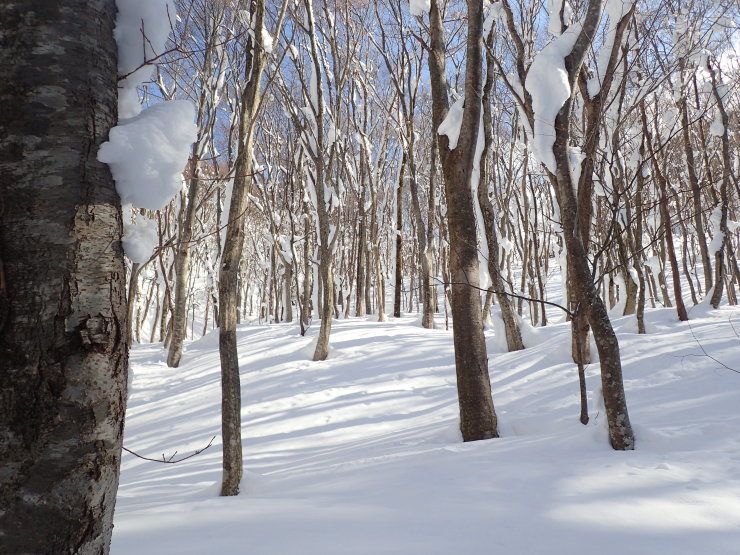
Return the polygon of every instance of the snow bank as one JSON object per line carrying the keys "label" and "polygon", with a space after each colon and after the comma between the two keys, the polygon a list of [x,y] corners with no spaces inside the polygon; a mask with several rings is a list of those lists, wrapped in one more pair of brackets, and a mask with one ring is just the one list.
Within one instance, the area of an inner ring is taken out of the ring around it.
{"label": "snow bank", "polygon": [[166,0],[117,0],[118,11],[114,33],[118,48],[118,71],[121,76],[128,75],[121,83],[119,94],[119,118],[130,118],[137,115],[141,110],[136,88],[150,78],[153,66],[149,65],[141,67],[147,60],[151,60],[162,53],[170,30],[170,17],[174,19],[176,15],[173,6]]}
{"label": "snow bank", "polygon": [[194,122],[194,110],[190,101],[176,100],[153,105],[137,116],[122,121],[110,131],[109,141],[101,145],[97,158],[110,166],[122,204],[130,203],[142,208],[157,210],[163,208],[179,190],[181,185],[181,173],[187,162],[190,152],[190,146],[196,137],[197,130]]}
{"label": "snow bank", "polygon": [[638,439],[635,452],[615,452],[608,446],[598,364],[588,365],[585,376],[591,419],[587,427],[579,423],[578,373],[570,357],[570,321],[536,329],[536,340],[526,350],[509,353],[494,349],[495,335],[487,332],[489,363],[501,439],[463,443],[460,435],[452,331],[418,328],[412,315],[381,324],[358,317],[333,321],[331,358],[312,363],[307,346],[319,332],[316,324],[301,338],[295,324],[238,327],[237,339],[241,355],[245,472],[240,496],[226,498],[217,496],[222,473],[220,428],[220,370],[216,331],[188,346],[189,357],[173,375],[161,344],[135,346],[130,353],[135,375],[127,410],[124,444],[145,456],[186,455],[204,447],[215,434],[213,447],[180,464],[157,464],[123,453],[111,554],[140,555],[226,553],[275,554],[328,555],[570,554],[584,551],[607,555],[684,555],[737,553],[740,540],[740,443],[737,432],[740,425],[738,375],[702,354],[701,347],[728,367],[740,369],[740,352],[732,325],[734,307],[724,306],[717,310],[695,307],[689,324],[677,321],[674,308],[645,311],[650,336],[627,331],[635,315],[615,319],[631,416]]}

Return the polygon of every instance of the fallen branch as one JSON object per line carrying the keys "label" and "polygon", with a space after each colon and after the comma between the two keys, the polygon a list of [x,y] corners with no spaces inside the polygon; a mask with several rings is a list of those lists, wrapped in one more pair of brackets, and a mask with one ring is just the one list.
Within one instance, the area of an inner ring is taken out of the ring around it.
{"label": "fallen branch", "polygon": [[155,459],[143,456],[123,446],[123,450],[141,459],[153,462],[173,464],[178,463],[191,458],[201,453],[210,447],[217,436],[213,436],[207,445],[189,455],[176,460],[173,460],[178,451],[176,451],[168,458],[162,453],[162,459]]}

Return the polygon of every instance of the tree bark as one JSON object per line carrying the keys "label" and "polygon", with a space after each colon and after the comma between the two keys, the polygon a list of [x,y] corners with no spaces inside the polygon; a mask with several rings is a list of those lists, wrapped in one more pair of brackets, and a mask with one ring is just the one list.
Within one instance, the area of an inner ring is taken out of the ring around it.
{"label": "tree bark", "polygon": [[[239,267],[242,255],[245,232],[245,217],[248,189],[251,183],[254,125],[261,94],[261,78],[265,63],[265,56],[262,44],[262,33],[255,33],[246,48],[248,58],[246,66],[249,79],[241,93],[240,116],[238,135],[239,149],[236,162],[234,181],[219,275],[219,349],[221,366],[223,467],[221,496],[238,495],[243,469],[241,431],[241,394],[238,355],[236,340],[236,326],[238,322],[239,290]],[[264,24],[264,0],[253,0],[251,15],[255,28],[262,29]]]}
{"label": "tree bark", "polygon": [[[610,443],[615,450],[634,450],[634,437],[628,414],[622,376],[620,351],[616,335],[611,325],[606,307],[596,289],[580,227],[585,222],[579,213],[586,199],[583,195],[576,196],[571,176],[569,147],[571,116],[573,101],[572,95],[564,104],[554,120],[555,138],[553,149],[557,172],[550,175],[559,205],[564,238],[568,256],[569,286],[573,288],[573,293],[579,304],[576,314],[583,313],[592,329],[600,358],[602,391],[605,404]],[[582,29],[571,52],[564,60],[572,90],[602,14],[602,0],[590,0],[584,17]]]}
{"label": "tree bark", "polygon": [[125,274],[121,244],[122,222],[120,202],[108,167],[96,159],[97,151],[117,117],[117,48],[113,37],[116,9],[114,0],[71,0],[63,2],[16,1],[0,3],[0,206],[0,437],[0,549],[5,553],[108,553],[121,454],[128,356],[126,331]]}
{"label": "tree bark", "polygon": [[405,175],[406,159],[406,153],[404,150],[402,157],[398,183],[396,194],[396,226],[395,249],[394,309],[393,313],[394,317],[401,317],[402,272],[403,265],[402,244],[402,234],[403,228],[402,207],[403,185]]}
{"label": "tree bark", "polygon": [[505,283],[501,276],[499,266],[499,246],[496,233],[493,206],[488,194],[488,154],[492,141],[491,92],[494,80],[494,62],[490,53],[487,57],[487,66],[486,79],[483,91],[483,121],[484,145],[480,162],[480,176],[477,195],[483,219],[484,229],[484,234],[488,247],[488,267],[493,289],[496,294],[504,324],[504,328],[508,352],[524,349],[520,328],[511,302],[505,291]]}
{"label": "tree bark", "polygon": [[[450,246],[450,270],[452,281],[453,338],[454,344],[461,431],[465,442],[498,437],[497,424],[492,398],[479,292],[479,266],[477,250],[477,237],[471,180],[481,115],[482,77],[482,3],[468,0],[468,29],[465,86],[466,101],[457,147],[450,151],[448,136],[437,135],[439,152],[444,176]],[[432,0],[430,14],[431,50],[428,56],[432,90],[433,131],[437,131],[448,111],[444,56],[444,37],[441,14],[437,1]]]}

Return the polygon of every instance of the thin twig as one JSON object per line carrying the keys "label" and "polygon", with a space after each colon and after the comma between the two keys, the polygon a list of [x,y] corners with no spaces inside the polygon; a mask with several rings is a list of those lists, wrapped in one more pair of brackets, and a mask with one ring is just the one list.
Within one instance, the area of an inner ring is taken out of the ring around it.
{"label": "thin twig", "polygon": [[173,464],[178,463],[191,458],[203,452],[211,446],[216,437],[215,434],[206,446],[198,450],[189,455],[176,460],[173,460],[178,451],[175,451],[168,459],[163,453],[161,459],[156,459],[143,456],[123,446],[123,450],[141,459],[153,462]]}

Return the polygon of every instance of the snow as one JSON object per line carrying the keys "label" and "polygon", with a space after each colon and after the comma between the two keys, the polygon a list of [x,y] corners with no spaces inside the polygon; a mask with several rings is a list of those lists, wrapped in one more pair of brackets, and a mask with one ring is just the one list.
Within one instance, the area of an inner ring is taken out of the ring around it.
{"label": "snow", "polygon": [[485,12],[482,35],[484,40],[487,40],[491,32],[496,21],[504,17],[505,13],[503,9],[503,3],[499,1],[491,3],[486,0],[484,3],[484,14]]}
{"label": "snow", "polygon": [[722,122],[721,111],[717,110],[714,118],[710,126],[709,131],[710,135],[717,137],[722,137],[724,134],[724,126]]}
{"label": "snow", "polygon": [[150,78],[153,69],[152,65],[141,66],[162,53],[170,30],[170,17],[176,18],[174,7],[166,0],[116,0],[118,10],[114,34],[118,47],[118,71],[121,76],[128,75],[120,84],[119,95],[119,117],[123,119],[136,116],[141,110],[138,95],[136,89]]}
{"label": "snow", "polygon": [[464,107],[464,96],[460,96],[449,109],[447,115],[438,128],[438,135],[447,135],[449,142],[448,150],[453,150],[456,148],[459,137],[463,117]]}
{"label": "snow", "polygon": [[273,51],[274,42],[273,44],[273,38],[263,25],[261,32],[261,36],[262,44],[264,50],[267,54],[271,54]]}
{"label": "snow", "polygon": [[462,444],[459,433],[451,331],[421,329],[411,316],[380,324],[361,317],[333,322],[331,356],[324,362],[311,362],[305,349],[317,335],[317,324],[302,338],[294,325],[241,325],[238,331],[242,384],[245,475],[239,497],[218,498],[221,473],[218,332],[187,344],[182,366],[175,371],[166,367],[166,352],[161,345],[136,346],[130,355],[134,378],[128,407],[124,445],[146,456],[188,455],[217,437],[212,448],[179,464],[154,464],[124,453],[112,545],[112,554],[223,553],[331,555],[545,553],[558,555],[591,549],[601,555],[735,553],[740,539],[740,412],[740,376],[704,355],[700,347],[729,368],[740,369],[740,351],[732,325],[738,309],[722,305],[717,312],[700,305],[691,310],[689,322],[678,322],[673,308],[646,311],[647,335],[637,335],[634,316],[614,319],[622,352],[628,403],[637,438],[636,452],[615,452],[607,444],[603,410],[594,399],[600,385],[596,364],[586,368],[591,421],[586,427],[579,423],[576,367],[569,360],[568,322],[539,328],[525,351],[504,353],[494,347],[495,338],[487,332],[494,399],[502,438]]}
{"label": "snow", "polygon": [[[587,80],[587,87],[589,96],[593,98],[600,92],[605,74],[616,37],[617,27],[619,22],[630,10],[634,2],[627,0],[607,0],[604,10],[608,17],[608,26],[605,40],[598,54],[596,66],[594,69],[594,77]],[[614,70],[620,73],[619,65]],[[614,80],[619,82],[619,75]]]}
{"label": "snow", "polygon": [[110,166],[122,204],[130,203],[142,208],[157,210],[163,208],[180,189],[183,170],[190,154],[190,147],[196,138],[197,129],[194,123],[194,110],[190,101],[179,100],[159,103],[151,106],[135,117],[120,121],[118,126],[111,129],[108,142],[101,144],[97,158]]}
{"label": "snow", "polygon": [[556,37],[561,35],[561,26],[560,11],[563,10],[563,22],[566,26],[570,25],[570,21],[572,16],[572,8],[567,0],[548,0],[548,8],[547,8],[549,16],[548,21],[548,32]]}
{"label": "snow", "polygon": [[122,206],[124,234],[122,238],[122,243],[126,256],[134,263],[144,263],[148,261],[158,243],[158,233],[157,228],[154,222],[140,214],[136,214],[136,219],[133,223],[130,216],[134,211],[132,205]]}
{"label": "snow", "polygon": [[431,0],[409,0],[410,16],[421,16],[425,13],[429,13],[431,6]]}
{"label": "snow", "polygon": [[574,23],[560,36],[554,39],[534,57],[526,78],[525,87],[532,97],[532,105],[534,113],[534,136],[531,142],[534,156],[554,174],[556,170],[556,164],[552,149],[555,138],[554,124],[556,116],[572,93],[564,63],[565,57],[570,53],[581,30],[581,23]]}

